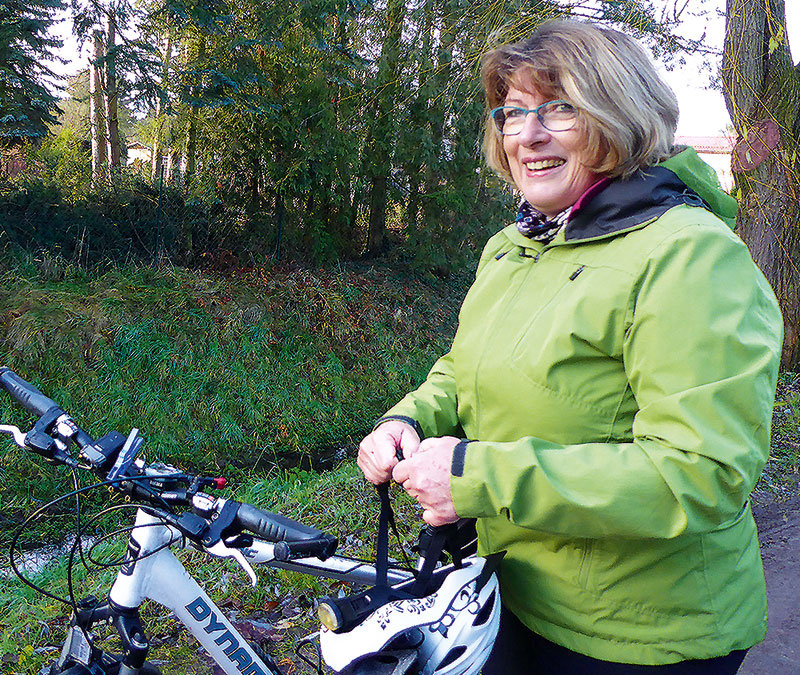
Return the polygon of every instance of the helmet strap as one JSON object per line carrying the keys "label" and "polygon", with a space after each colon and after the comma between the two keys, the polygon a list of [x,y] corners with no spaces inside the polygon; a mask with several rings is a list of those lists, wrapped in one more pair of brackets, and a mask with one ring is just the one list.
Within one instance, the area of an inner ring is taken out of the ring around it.
{"label": "helmet strap", "polygon": [[380,509],[376,547],[376,586],[388,587],[388,552],[389,526],[391,526],[396,537],[400,540],[397,530],[393,512],[390,502],[389,491],[389,482],[376,486],[380,502]]}

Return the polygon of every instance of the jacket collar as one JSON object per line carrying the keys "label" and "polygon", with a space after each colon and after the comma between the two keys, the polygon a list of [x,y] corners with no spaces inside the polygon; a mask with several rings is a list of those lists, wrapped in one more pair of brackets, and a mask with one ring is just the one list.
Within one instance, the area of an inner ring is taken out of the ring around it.
{"label": "jacket collar", "polygon": [[688,204],[694,206],[705,206],[704,202],[671,171],[658,165],[638,171],[628,178],[614,180],[580,206],[572,215],[564,231],[564,238],[567,243],[600,238],[624,232],[647,224],[678,204]]}

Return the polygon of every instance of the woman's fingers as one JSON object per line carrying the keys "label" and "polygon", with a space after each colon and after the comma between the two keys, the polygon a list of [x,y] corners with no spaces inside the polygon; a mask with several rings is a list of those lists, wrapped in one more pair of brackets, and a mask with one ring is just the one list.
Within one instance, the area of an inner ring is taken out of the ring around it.
{"label": "woman's fingers", "polygon": [[453,450],[459,439],[452,437],[439,437],[425,440],[420,444],[412,456],[397,463],[392,473],[393,479],[402,485],[406,492],[424,508],[423,518],[428,524],[437,525],[453,522],[458,519],[453,502],[450,487],[450,472]]}
{"label": "woman's fingers", "polygon": [[420,442],[417,432],[408,424],[402,421],[392,420],[382,424],[360,442],[357,464],[368,480],[374,484],[380,484],[386,482],[391,478],[393,469],[398,462],[397,455],[399,450],[413,453],[417,448]]}

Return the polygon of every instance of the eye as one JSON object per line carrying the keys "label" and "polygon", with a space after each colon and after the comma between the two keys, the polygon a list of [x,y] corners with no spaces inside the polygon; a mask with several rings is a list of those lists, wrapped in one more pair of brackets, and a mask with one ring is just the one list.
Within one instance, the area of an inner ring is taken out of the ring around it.
{"label": "eye", "polygon": [[575,113],[575,109],[572,105],[565,102],[558,102],[553,104],[550,108],[548,112],[551,112],[562,115],[570,115]]}
{"label": "eye", "polygon": [[504,107],[503,111],[505,119],[510,121],[517,120],[524,117],[527,111],[521,108],[513,107]]}

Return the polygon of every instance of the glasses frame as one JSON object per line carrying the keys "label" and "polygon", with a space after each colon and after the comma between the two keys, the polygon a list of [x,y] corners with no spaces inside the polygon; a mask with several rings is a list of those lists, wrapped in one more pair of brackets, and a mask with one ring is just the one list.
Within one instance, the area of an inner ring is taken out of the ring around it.
{"label": "glasses frame", "polygon": [[[526,121],[528,115],[532,113],[536,115],[538,121],[544,128],[553,133],[557,133],[573,129],[577,121],[577,109],[570,102],[560,99],[544,102],[534,109],[529,109],[518,106],[510,106],[506,105],[497,107],[490,111],[490,115],[498,132],[504,136],[509,136],[518,135],[524,127],[524,124],[518,131],[507,133],[502,130],[496,115],[501,111],[507,109],[519,110],[524,112]],[[557,103],[562,103],[571,107],[575,112],[575,118],[571,126],[563,129],[551,129],[545,123],[541,110],[542,108]]]}

